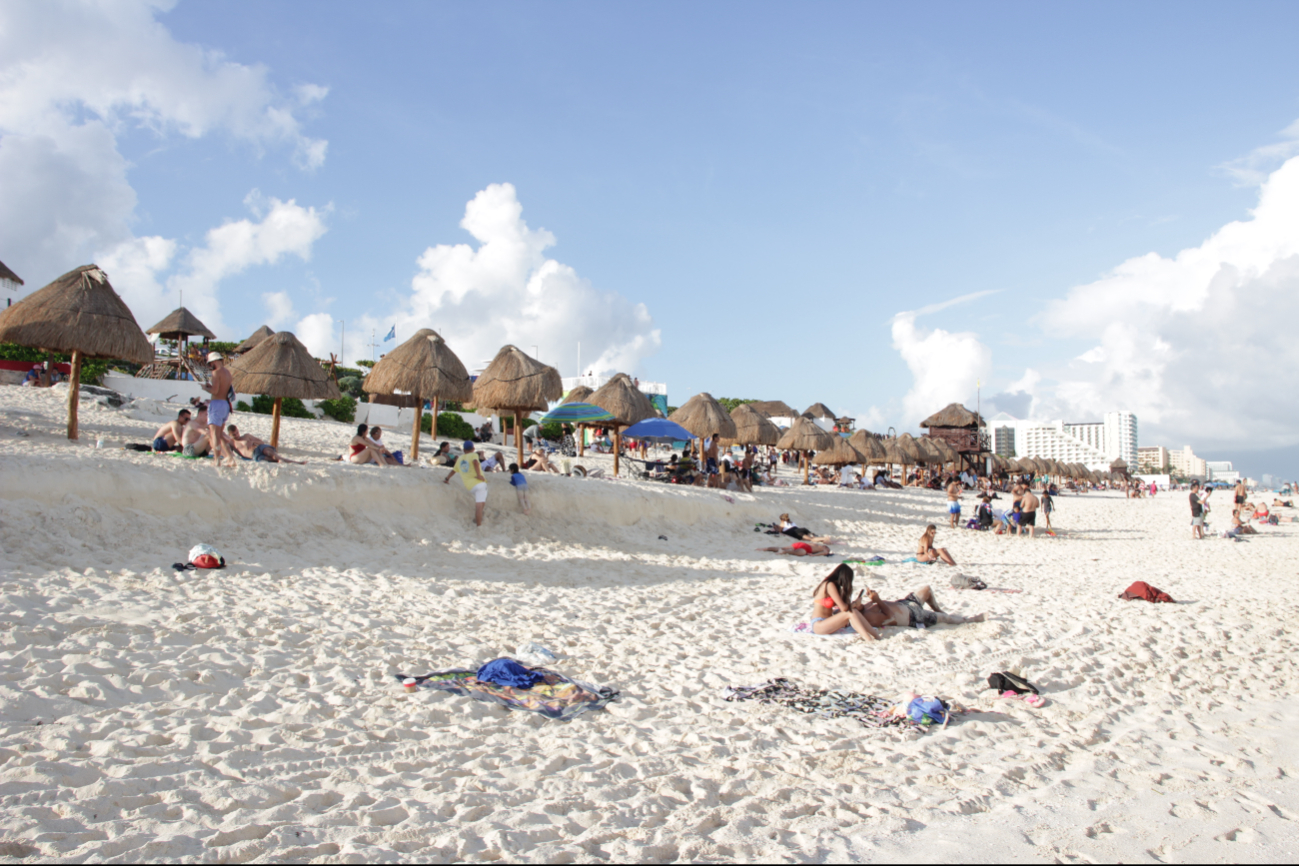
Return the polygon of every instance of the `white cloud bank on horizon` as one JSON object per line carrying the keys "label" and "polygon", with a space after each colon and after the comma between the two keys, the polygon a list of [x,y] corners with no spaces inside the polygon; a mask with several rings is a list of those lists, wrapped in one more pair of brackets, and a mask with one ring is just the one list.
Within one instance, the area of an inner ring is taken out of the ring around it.
{"label": "white cloud bank on horizon", "polygon": [[1092,339],[1097,344],[1056,371],[1054,388],[1034,395],[1036,415],[1092,417],[1111,409],[1126,408],[1138,414],[1144,442],[1175,446],[1190,443],[1197,448],[1245,447],[1253,449],[1299,445],[1299,412],[1292,398],[1299,383],[1299,344],[1288,331],[1299,312],[1299,157],[1291,157],[1265,180],[1250,219],[1230,222],[1202,243],[1168,258],[1152,253],[1127,260],[1099,280],[1075,288],[1049,306],[1039,319],[1048,335]]}
{"label": "white cloud bank on horizon", "polygon": [[176,41],[156,17],[174,6],[172,0],[48,0],[0,5],[0,181],[6,193],[0,199],[0,237],[6,238],[6,262],[26,278],[30,290],[105,251],[138,246],[132,261],[148,270],[175,254],[161,238],[135,238],[131,229],[137,199],[127,177],[129,164],[118,148],[117,134],[127,128],[146,129],[161,139],[174,135],[194,139],[221,132],[258,149],[276,144],[292,147],[294,162],[307,171],[323,165],[328,143],[305,135],[296,113],[328,92],[319,85],[300,85],[287,96],[275,91],[265,67],[232,62],[217,51]]}
{"label": "white cloud bank on horizon", "polygon": [[[536,345],[541,360],[572,376],[576,370],[578,344],[580,340],[584,371],[637,373],[641,360],[658,350],[662,340],[646,307],[614,292],[595,288],[572,268],[544,255],[556,240],[545,229],[532,229],[525,222],[515,188],[509,183],[488,185],[467,204],[461,225],[479,244],[440,244],[427,248],[417,261],[419,269],[400,308],[388,317],[375,313],[349,327],[368,340],[371,327],[382,337],[392,325],[396,326],[396,342],[381,344],[380,353],[409,338],[416,330],[427,327],[437,330],[471,371],[491,360],[502,346],[511,343],[530,354]],[[317,355],[323,357],[339,344],[334,330],[321,327],[297,335]],[[348,361],[352,360],[353,339],[348,339]]]}
{"label": "white cloud bank on horizon", "polygon": [[[898,314],[893,318],[891,326],[893,348],[898,351],[912,373],[913,383],[901,402],[903,422],[899,429],[911,430],[924,418],[953,402],[966,402],[975,392],[980,380],[986,382],[992,366],[992,352],[973,332],[950,332],[939,328],[927,329],[917,326],[916,317],[942,310],[954,305],[974,300],[992,293],[979,292]],[[887,419],[884,413],[873,407],[867,414],[872,423],[881,424]]]}

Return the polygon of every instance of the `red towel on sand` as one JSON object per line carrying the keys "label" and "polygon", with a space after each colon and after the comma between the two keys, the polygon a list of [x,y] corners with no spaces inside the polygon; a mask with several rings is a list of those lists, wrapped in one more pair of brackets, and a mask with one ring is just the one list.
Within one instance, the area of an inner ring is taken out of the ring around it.
{"label": "red towel on sand", "polygon": [[1126,600],[1144,600],[1150,602],[1157,602],[1174,603],[1174,599],[1164,592],[1142,581],[1136,581],[1118,596]]}

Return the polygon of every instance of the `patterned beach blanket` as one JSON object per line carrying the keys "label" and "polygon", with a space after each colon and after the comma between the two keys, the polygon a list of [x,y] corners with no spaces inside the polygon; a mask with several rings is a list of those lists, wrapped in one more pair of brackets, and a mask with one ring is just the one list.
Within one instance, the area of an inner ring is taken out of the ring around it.
{"label": "patterned beach blanket", "polygon": [[[543,681],[529,689],[502,686],[476,680],[476,670],[453,669],[413,677],[419,688],[441,690],[514,709],[535,712],[552,719],[569,720],[589,710],[602,708],[619,697],[618,689],[596,686],[571,679],[559,673],[542,668],[531,668],[534,672],[542,675]],[[395,674],[399,683],[411,678],[404,674]]]}
{"label": "patterned beach blanket", "polygon": [[726,701],[757,701],[764,704],[777,704],[799,712],[830,718],[851,718],[866,727],[875,728],[896,727],[915,727],[913,722],[891,713],[894,701],[876,696],[836,690],[815,689],[802,686],[786,678],[775,678],[761,685],[745,687],[727,687]]}

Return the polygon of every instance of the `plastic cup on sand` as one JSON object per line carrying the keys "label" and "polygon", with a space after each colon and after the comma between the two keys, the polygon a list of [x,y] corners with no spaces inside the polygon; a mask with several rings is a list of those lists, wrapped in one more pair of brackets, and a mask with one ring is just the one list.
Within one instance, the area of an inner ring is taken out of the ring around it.
{"label": "plastic cup on sand", "polygon": [[407,678],[403,681],[403,685],[406,692],[411,693],[416,692],[418,687],[417,681],[413,678]]}

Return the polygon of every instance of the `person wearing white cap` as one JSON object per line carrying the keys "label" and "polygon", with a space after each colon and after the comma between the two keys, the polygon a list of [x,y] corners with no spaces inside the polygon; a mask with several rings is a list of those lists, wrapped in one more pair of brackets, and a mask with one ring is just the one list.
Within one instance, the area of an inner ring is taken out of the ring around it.
{"label": "person wearing white cap", "polygon": [[226,367],[222,356],[216,352],[210,352],[206,358],[213,371],[210,382],[205,388],[212,396],[208,409],[208,427],[211,453],[217,458],[218,467],[224,464],[234,469],[237,465],[223,432],[223,428],[231,412],[234,393],[231,373]]}

